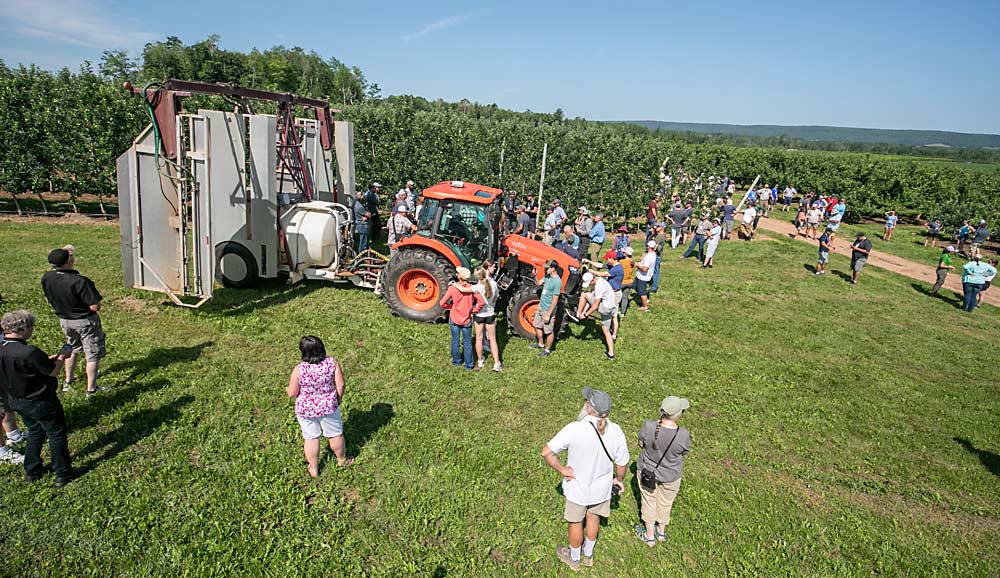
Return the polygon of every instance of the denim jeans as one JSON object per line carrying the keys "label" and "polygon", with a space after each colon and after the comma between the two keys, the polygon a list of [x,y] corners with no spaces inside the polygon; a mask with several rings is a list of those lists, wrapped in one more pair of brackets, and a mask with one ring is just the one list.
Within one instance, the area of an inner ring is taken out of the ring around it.
{"label": "denim jeans", "polygon": [[358,239],[358,253],[362,252],[368,248],[369,240],[369,232],[367,223],[357,223],[356,228]]}
{"label": "denim jeans", "polygon": [[651,282],[650,291],[653,292],[657,292],[659,287],[661,264],[662,256],[658,254],[656,260],[655,264],[653,277]]}
{"label": "denim jeans", "polygon": [[10,399],[11,406],[21,417],[28,430],[24,466],[26,475],[33,477],[40,477],[44,471],[41,455],[42,447],[47,436],[49,444],[51,466],[57,478],[68,478],[71,474],[71,462],[68,448],[67,429],[63,408],[58,398],[54,394],[51,398],[39,400]]}
{"label": "denim jeans", "polygon": [[457,325],[449,319],[449,324],[451,331],[451,351],[452,365],[457,366],[462,365],[464,356],[464,368],[469,369],[474,369],[474,357],[472,337],[472,319],[465,325]]}
{"label": "denim jeans", "polygon": [[705,236],[696,234],[688,248],[683,255],[684,258],[690,257],[693,253],[694,249],[697,244],[698,247],[698,252],[700,261],[704,261],[704,254]]}
{"label": "denim jeans", "polygon": [[963,282],[963,305],[962,309],[967,312],[973,311],[976,307],[977,297],[982,289],[984,284]]}

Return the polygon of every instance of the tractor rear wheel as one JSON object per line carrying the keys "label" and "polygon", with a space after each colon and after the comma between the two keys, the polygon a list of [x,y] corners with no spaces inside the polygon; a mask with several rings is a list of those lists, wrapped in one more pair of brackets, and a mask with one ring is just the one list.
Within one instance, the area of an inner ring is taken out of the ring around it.
{"label": "tractor rear wheel", "polygon": [[439,303],[455,273],[454,267],[441,255],[434,251],[419,247],[400,249],[390,260],[383,272],[382,284],[386,303],[393,314],[411,320],[425,322],[435,322],[443,318],[446,312]]}
{"label": "tractor rear wheel", "polygon": [[[525,339],[535,340],[536,336],[533,324],[534,316],[539,304],[541,287],[527,283],[520,286],[509,299],[506,314],[507,323],[514,334]],[[560,295],[560,302],[555,313],[557,317],[555,325],[557,337],[564,335],[568,327],[569,320],[565,313],[564,295]]]}

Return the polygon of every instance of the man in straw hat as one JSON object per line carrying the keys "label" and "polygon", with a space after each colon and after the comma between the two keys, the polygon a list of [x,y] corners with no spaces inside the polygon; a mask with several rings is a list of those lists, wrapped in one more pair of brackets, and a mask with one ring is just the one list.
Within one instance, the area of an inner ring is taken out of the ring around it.
{"label": "man in straw hat", "polygon": [[[542,449],[542,458],[563,477],[562,488],[565,499],[564,517],[568,525],[569,545],[556,547],[557,557],[576,572],[583,566],[592,566],[595,546],[600,526],[600,519],[609,517],[611,508],[612,487],[619,493],[625,490],[623,482],[630,459],[626,439],[620,427],[608,419],[613,404],[607,392],[584,387],[582,392],[585,402],[576,420],[562,428]],[[566,466],[561,464],[557,454],[567,451]]]}

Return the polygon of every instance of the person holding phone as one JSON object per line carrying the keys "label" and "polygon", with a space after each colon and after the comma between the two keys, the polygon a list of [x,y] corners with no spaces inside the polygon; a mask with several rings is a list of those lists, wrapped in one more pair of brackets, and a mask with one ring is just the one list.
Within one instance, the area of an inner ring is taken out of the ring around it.
{"label": "person holding phone", "polygon": [[56,394],[57,376],[67,356],[73,351],[64,347],[57,355],[49,356],[40,349],[28,343],[33,334],[37,317],[28,310],[14,310],[4,314],[0,320],[5,340],[0,347],[0,395],[7,397],[11,408],[19,414],[28,429],[27,440],[23,462],[27,483],[39,480],[45,472],[41,456],[41,448],[47,437],[49,444],[51,467],[56,476],[55,483],[56,487],[66,486],[74,477],[68,447],[67,426],[62,405]]}

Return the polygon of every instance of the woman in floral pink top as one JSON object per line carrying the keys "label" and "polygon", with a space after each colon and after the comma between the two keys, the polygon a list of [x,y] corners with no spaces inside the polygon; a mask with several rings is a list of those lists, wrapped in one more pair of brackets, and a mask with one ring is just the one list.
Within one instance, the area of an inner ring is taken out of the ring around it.
{"label": "woman in floral pink top", "polygon": [[295,413],[301,428],[304,440],[304,454],[307,461],[309,474],[313,477],[318,477],[319,470],[318,466],[321,435],[329,440],[330,447],[336,456],[339,467],[353,464],[353,458],[346,457],[341,415],[339,408],[344,395],[345,381],[341,367],[334,358],[327,356],[323,342],[316,336],[303,336],[298,346],[302,354],[302,362],[295,367],[291,374],[287,391],[289,397],[295,398]]}

